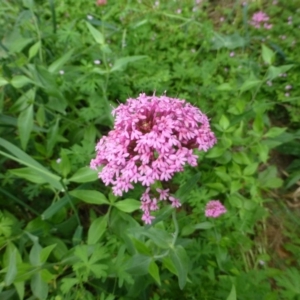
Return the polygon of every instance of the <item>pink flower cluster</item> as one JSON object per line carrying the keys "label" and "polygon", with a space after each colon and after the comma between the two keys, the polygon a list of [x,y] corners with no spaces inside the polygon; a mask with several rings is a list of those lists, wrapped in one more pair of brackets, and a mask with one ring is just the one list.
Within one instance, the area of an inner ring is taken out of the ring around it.
{"label": "pink flower cluster", "polygon": [[216,218],[227,212],[226,208],[225,208],[219,200],[212,200],[208,202],[205,209],[205,216],[207,217]]}
{"label": "pink flower cluster", "polygon": [[[137,99],[128,99],[126,104],[122,104],[113,111],[115,118],[114,129],[108,135],[101,138],[96,147],[97,154],[90,164],[91,168],[103,167],[99,174],[105,185],[113,184],[113,193],[120,196],[134,187],[133,183],[140,183],[144,186],[150,187],[155,181],[169,181],[176,172],[181,172],[186,164],[196,167],[198,156],[193,153],[193,149],[206,151],[216,143],[215,135],[211,130],[207,116],[198,109],[185,101],[164,96],[159,97],[140,94]],[[149,190],[148,188],[141,198],[144,212],[143,221],[151,224],[150,211],[156,209],[156,201],[149,202]],[[176,200],[168,196],[174,207],[179,205]]]}
{"label": "pink flower cluster", "polygon": [[261,11],[255,13],[252,17],[250,24],[256,28],[261,28],[261,26],[262,24],[264,28],[268,30],[272,28],[273,25],[268,23],[269,19],[268,15]]}

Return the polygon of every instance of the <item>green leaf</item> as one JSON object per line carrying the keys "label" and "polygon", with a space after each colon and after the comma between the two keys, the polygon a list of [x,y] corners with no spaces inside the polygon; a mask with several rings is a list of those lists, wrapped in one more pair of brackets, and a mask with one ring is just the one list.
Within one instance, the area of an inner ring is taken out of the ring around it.
{"label": "green leaf", "polygon": [[279,67],[269,66],[267,73],[267,80],[272,80],[276,78],[281,74],[286,72],[291,69],[294,65],[284,65]]}
{"label": "green leaf", "polygon": [[11,285],[14,281],[17,274],[17,262],[16,257],[17,253],[17,249],[16,248],[10,253],[9,254],[9,262],[7,272],[5,276],[5,277],[4,281],[6,286],[7,286]]}
{"label": "green leaf", "polygon": [[21,112],[18,118],[18,124],[19,136],[21,141],[21,145],[24,150],[26,149],[28,141],[29,141],[30,135],[33,128],[33,106],[31,103],[26,109]]}
{"label": "green leaf", "polygon": [[97,191],[91,190],[74,190],[70,192],[70,196],[71,195],[85,202],[85,203],[94,204],[99,204],[97,205],[106,204],[110,204],[105,196],[105,195]]}
{"label": "green leaf", "polygon": [[0,77],[0,87],[2,86],[6,86],[4,85],[8,84],[8,81],[2,77]]}
{"label": "green leaf", "polygon": [[115,207],[124,212],[130,213],[134,211],[139,209],[141,205],[141,202],[137,200],[133,199],[124,199],[126,200],[122,200],[114,204]]}
{"label": "green leaf", "polygon": [[48,71],[51,73],[56,73],[69,61],[72,56],[75,50],[71,49],[61,57],[53,62],[48,68]]}
{"label": "green leaf", "polygon": [[263,60],[266,64],[271,65],[274,61],[275,57],[275,53],[269,48],[263,44],[262,45],[262,56]]}
{"label": "green leaf", "polygon": [[127,263],[127,266],[126,271],[131,274],[136,276],[140,276],[148,274],[148,271],[151,260],[152,260],[151,257],[139,254],[134,254],[131,258]]}
{"label": "green leaf", "polygon": [[12,86],[18,89],[28,84],[33,83],[33,81],[27,77],[23,75],[17,75],[13,77],[10,83],[12,84]]}
{"label": "green leaf", "polygon": [[49,256],[52,251],[56,246],[56,244],[52,244],[54,245],[50,245],[42,249],[40,253],[40,261],[41,263],[45,263],[47,260]]}
{"label": "green leaf", "polygon": [[68,196],[67,194],[66,196],[65,196],[57,201],[49,207],[42,213],[41,218],[42,220],[46,220],[50,218],[54,215],[64,207],[70,203],[71,200],[74,204],[74,201],[71,196],[71,198],[69,201]]}
{"label": "green leaf", "polygon": [[23,300],[24,299],[25,291],[25,282],[23,281],[19,282],[14,282],[14,285],[17,292],[20,300]]}
{"label": "green leaf", "polygon": [[74,246],[80,244],[82,242],[82,238],[83,228],[81,225],[78,225],[76,229],[72,238],[72,241]]}
{"label": "green leaf", "polygon": [[127,65],[127,64],[138,60],[144,59],[148,56],[140,55],[142,56],[130,56],[117,59],[114,64],[112,68],[111,67],[111,72],[113,72],[121,69]]}
{"label": "green leaf", "polygon": [[35,170],[28,167],[23,168],[13,169],[12,169],[8,172],[14,175],[25,179],[29,181],[34,183],[41,184],[47,183],[47,181],[45,178],[41,177],[39,172],[35,171]]}
{"label": "green leaf", "polygon": [[82,183],[94,181],[98,178],[98,172],[94,170],[93,170],[89,167],[84,167],[80,169],[78,169],[72,177],[68,179],[69,181],[78,183]]}
{"label": "green leaf", "polygon": [[31,290],[34,296],[38,298],[40,300],[46,300],[48,295],[48,284],[42,280],[41,272],[35,272],[31,279],[30,287],[31,285]]}
{"label": "green leaf", "polygon": [[48,157],[52,156],[53,150],[57,142],[58,137],[59,125],[60,118],[58,117],[57,117],[54,124],[49,128],[47,135],[46,147],[47,151],[47,155]]}
{"label": "green leaf", "polygon": [[105,41],[104,38],[103,34],[90,24],[91,23],[86,22],[86,24],[89,30],[97,44],[102,45],[103,45]]}
{"label": "green leaf", "polygon": [[258,167],[258,163],[253,163],[253,162],[247,166],[243,171],[243,174],[247,176],[249,176],[253,175],[256,171]]}
{"label": "green leaf", "polygon": [[178,278],[179,286],[181,290],[183,289],[186,283],[187,279],[187,274],[189,267],[189,259],[187,254],[184,248],[183,248],[180,244],[173,249],[171,250],[170,255],[171,260],[173,263],[176,269]]}
{"label": "green leaf", "polygon": [[229,91],[233,90],[232,86],[228,83],[224,83],[220,85],[216,88],[218,91]]}
{"label": "green leaf", "polygon": [[240,88],[241,92],[247,91],[257,87],[261,84],[262,84],[262,81],[260,80],[249,79],[245,81]]}
{"label": "green leaf", "polygon": [[237,299],[236,294],[236,289],[234,284],[232,284],[232,288],[230,293],[226,299],[227,300],[235,300]]}
{"label": "green leaf", "polygon": [[35,56],[36,56],[36,55],[40,49],[41,47],[41,42],[39,41],[37,42],[33,45],[30,47],[29,52],[29,60]]}
{"label": "green leaf", "polygon": [[73,286],[79,283],[79,279],[77,278],[62,278],[61,284],[60,288],[63,294],[65,294],[69,293]]}
{"label": "green leaf", "polygon": [[38,242],[35,242],[32,247],[30,252],[29,257],[30,263],[34,266],[39,266],[41,264],[40,257],[41,252],[42,248]]}
{"label": "green leaf", "polygon": [[214,227],[214,224],[210,222],[203,222],[199,223],[193,226],[195,229],[201,229],[205,230],[210,229]]}
{"label": "green leaf", "polygon": [[45,168],[31,157],[20,149],[11,143],[1,138],[0,139],[0,146],[4,147],[6,149],[14,155],[14,156],[8,154],[2,151],[0,151],[0,155],[1,154],[7,157],[31,168],[39,172],[41,176],[47,180],[50,185],[59,190],[60,190],[64,189],[60,182],[60,177],[52,173]]}
{"label": "green leaf", "polygon": [[161,284],[159,272],[159,269],[157,265],[154,260],[152,260],[149,265],[148,270],[149,273],[157,283],[160,287]]}
{"label": "green leaf", "polygon": [[94,220],[91,225],[88,231],[88,237],[87,244],[89,245],[96,244],[100,239],[106,230],[107,226],[108,215],[103,216],[105,217],[100,217]]}
{"label": "green leaf", "polygon": [[222,115],[219,122],[220,127],[224,130],[225,130],[229,127],[230,123],[228,119],[225,115]]}
{"label": "green leaf", "polygon": [[273,138],[278,136],[285,132],[287,128],[285,127],[281,128],[283,127],[272,127],[264,136],[264,137]]}

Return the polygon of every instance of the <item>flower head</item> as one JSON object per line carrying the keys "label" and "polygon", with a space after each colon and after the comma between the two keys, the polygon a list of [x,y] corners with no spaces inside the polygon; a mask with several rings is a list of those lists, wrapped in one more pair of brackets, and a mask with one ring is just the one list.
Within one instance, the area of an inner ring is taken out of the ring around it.
{"label": "flower head", "polygon": [[[115,122],[114,128],[107,136],[103,136],[96,146],[97,157],[91,161],[90,165],[94,170],[103,165],[103,169],[99,172],[99,176],[106,185],[112,184],[114,194],[121,196],[130,189],[134,188],[133,183],[140,183],[144,186],[149,187],[156,181],[168,181],[178,172],[182,172],[185,165],[196,166],[198,156],[193,153],[194,149],[206,151],[216,143],[215,134],[211,131],[208,117],[197,108],[183,100],[171,98],[164,96],[159,97],[140,94],[137,99],[129,99],[114,110]],[[157,205],[150,196],[148,188],[142,197],[142,209],[146,214],[143,220],[149,222],[153,219],[148,217],[150,210]],[[168,190],[157,189],[159,200],[165,200],[169,197]],[[169,199],[174,207],[180,206],[176,198]]]}
{"label": "flower head", "polygon": [[208,202],[205,209],[205,216],[207,217],[216,218],[227,212],[226,208],[225,208],[219,200],[212,200]]}
{"label": "flower head", "polygon": [[258,13],[253,14],[252,18],[250,22],[251,25],[256,28],[260,28],[263,23],[264,28],[268,29],[268,30],[272,28],[272,24],[269,24],[267,23],[269,20],[270,19],[268,15],[261,11],[257,12]]}

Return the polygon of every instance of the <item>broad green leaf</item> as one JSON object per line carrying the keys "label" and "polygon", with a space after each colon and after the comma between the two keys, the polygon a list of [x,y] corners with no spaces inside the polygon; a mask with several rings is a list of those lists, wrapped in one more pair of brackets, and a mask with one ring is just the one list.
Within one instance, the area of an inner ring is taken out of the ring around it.
{"label": "broad green leaf", "polygon": [[34,296],[38,298],[36,299],[42,300],[46,300],[48,295],[48,284],[42,280],[41,272],[35,272],[31,279],[30,287],[31,285],[31,290]]}
{"label": "broad green leaf", "polygon": [[133,56],[123,57],[116,60],[112,68],[111,67],[111,72],[119,70],[126,66],[127,64],[138,60],[144,59],[148,56],[140,55],[142,56]]}
{"label": "broad green leaf", "polygon": [[0,87],[2,86],[6,86],[4,85],[8,84],[8,81],[2,77],[0,77]]}
{"label": "broad green leaf", "polygon": [[256,171],[258,167],[258,163],[253,163],[253,162],[246,167],[245,168],[243,171],[243,174],[247,176],[253,175]]}
{"label": "broad green leaf", "polygon": [[97,205],[106,204],[110,204],[105,196],[105,195],[97,191],[91,190],[74,190],[70,192],[70,195],[79,199],[85,202],[85,203],[94,204],[99,204]]}
{"label": "broad green leaf", "polygon": [[231,35],[223,35],[219,33],[215,32],[213,33],[212,46],[211,48],[215,50],[218,50],[222,48],[233,49],[244,47],[247,43],[247,41],[245,38],[241,36],[237,33],[235,33]]}
{"label": "broad green leaf", "polygon": [[42,239],[42,243],[50,246],[54,244],[56,245],[53,250],[52,253],[52,255],[58,260],[56,261],[61,261],[68,251],[68,249],[65,243],[60,239],[56,237],[51,236],[47,236],[47,237]]}
{"label": "broad green leaf", "polygon": [[14,285],[17,292],[20,300],[23,300],[24,299],[25,291],[25,282],[23,281],[19,282],[14,282]]}
{"label": "broad green leaf", "polygon": [[222,148],[216,147],[215,147],[211,149],[211,151],[210,149],[206,155],[207,158],[216,158],[222,156],[222,154],[227,150]]}
{"label": "broad green leaf", "polygon": [[263,44],[262,45],[262,56],[263,60],[266,64],[271,65],[274,61],[275,57],[275,53],[269,48]]}
{"label": "broad green leaf", "polygon": [[44,220],[46,220],[50,218],[57,213],[57,212],[70,203],[71,200],[74,204],[74,201],[71,196],[71,198],[69,201],[68,196],[68,195],[65,196],[57,201],[46,209],[41,215],[41,219]]}
{"label": "broad green leaf", "polygon": [[245,81],[240,88],[240,89],[242,92],[250,90],[257,87],[261,84],[262,84],[262,81],[260,80],[249,79]]}
{"label": "broad green leaf", "polygon": [[72,177],[68,179],[69,181],[78,183],[82,183],[89,182],[97,180],[98,176],[98,172],[94,170],[93,170],[89,167],[85,167],[78,169]]}
{"label": "broad green leaf", "polygon": [[74,246],[80,244],[82,242],[82,238],[83,228],[81,225],[78,225],[76,229],[72,238],[72,242]]}
{"label": "broad green leaf", "polygon": [[284,65],[279,67],[269,66],[267,74],[267,80],[272,80],[276,78],[281,74],[286,72],[291,69],[294,65]]}
{"label": "broad green leaf", "polygon": [[114,206],[120,210],[124,212],[130,213],[134,211],[139,209],[141,205],[141,202],[137,200],[133,199],[126,199],[115,203]]}
{"label": "broad green leaf", "polygon": [[219,121],[219,124],[222,129],[225,130],[229,127],[230,123],[228,119],[225,115],[222,115]]}
{"label": "broad green leaf", "polygon": [[203,223],[199,223],[193,226],[195,229],[204,229],[202,230],[210,229],[214,227],[214,224],[210,222],[201,222]]}
{"label": "broad green leaf", "polygon": [[100,239],[106,230],[107,226],[107,221],[108,217],[106,214],[104,217],[100,217],[94,220],[90,226],[89,230],[88,231],[88,237],[87,244],[89,245],[96,244]]}
{"label": "broad green leaf", "polygon": [[285,127],[273,127],[263,136],[265,137],[272,138],[276,137],[280,135],[284,132],[285,132],[287,128]]}
{"label": "broad green leaf", "polygon": [[39,41],[37,42],[33,45],[30,47],[28,55],[29,56],[29,60],[35,56],[36,56],[36,55],[40,49],[41,47],[41,42]]}
{"label": "broad green leaf", "polygon": [[72,49],[71,49],[61,57],[53,62],[48,68],[48,71],[51,73],[55,73],[59,72],[64,65],[69,61],[73,54],[74,50]]}
{"label": "broad green leaf", "polygon": [[5,285],[7,286],[11,285],[14,281],[17,274],[17,261],[16,257],[17,253],[17,249],[14,249],[9,255],[9,262],[7,272],[4,279]]}
{"label": "broad green leaf", "polygon": [[35,88],[32,88],[22,94],[14,103],[10,108],[10,112],[20,112],[24,110],[30,105],[33,103],[34,103],[35,98],[36,90]]}
{"label": "broad green leaf", "polygon": [[184,248],[180,245],[179,245],[172,249],[171,248],[170,256],[171,260],[176,268],[178,279],[180,289],[183,289],[186,283],[187,279],[187,274],[189,267],[189,259],[187,254]]}
{"label": "broad green leaf", "polygon": [[226,299],[227,300],[237,300],[236,293],[236,289],[234,284],[232,284],[232,288],[230,293]]}
{"label": "broad green leaf", "polygon": [[47,181],[45,178],[41,177],[39,172],[35,171],[35,170],[28,167],[24,167],[26,168],[11,169],[9,172],[14,175],[25,179],[34,183],[41,184],[47,183]]}
{"label": "broad green leaf", "polygon": [[41,263],[45,263],[47,260],[49,256],[52,251],[57,245],[55,244],[51,245],[50,245],[42,249],[40,253],[40,261]]}
{"label": "broad green leaf", "polygon": [[159,269],[157,265],[154,260],[152,260],[149,265],[148,271],[149,273],[157,283],[159,285],[161,285],[160,277],[159,273]]}
{"label": "broad green leaf", "polygon": [[59,190],[63,190],[63,186],[60,182],[60,177],[52,173],[39,163],[23,151],[11,143],[1,138],[0,139],[0,146],[4,147],[6,150],[13,154],[13,156],[5,152],[1,151],[0,152],[3,156],[7,157],[31,168],[39,172],[41,176],[47,180],[50,185]]}
{"label": "broad green leaf", "polygon": [[103,34],[88,22],[86,22],[86,24],[89,30],[97,44],[102,45],[104,44],[104,38]]}
{"label": "broad green leaf", "polygon": [[233,161],[237,163],[238,164],[242,164],[249,165],[251,162],[249,158],[245,152],[236,152],[234,153],[233,153],[232,157]]}
{"label": "broad green leaf", "polygon": [[218,91],[229,91],[233,90],[232,86],[228,83],[224,83],[220,85],[216,88]]}
{"label": "broad green leaf", "polygon": [[32,247],[29,254],[29,259],[30,263],[34,266],[39,266],[41,263],[40,256],[42,248],[40,244],[37,242],[35,242]]}
{"label": "broad green leaf", "polygon": [[21,141],[21,145],[24,150],[26,149],[30,136],[33,126],[33,103],[26,108],[26,109],[21,112],[18,118],[18,126],[19,136]]}
{"label": "broad green leaf", "polygon": [[148,274],[148,271],[150,263],[152,259],[151,257],[139,254],[136,254],[131,257],[131,259],[127,262],[127,266],[126,271],[131,274],[136,276],[140,276]]}
{"label": "broad green leaf", "polygon": [[23,75],[17,75],[13,77],[10,83],[12,84],[12,86],[18,89],[28,84],[33,83],[33,81],[27,77]]}

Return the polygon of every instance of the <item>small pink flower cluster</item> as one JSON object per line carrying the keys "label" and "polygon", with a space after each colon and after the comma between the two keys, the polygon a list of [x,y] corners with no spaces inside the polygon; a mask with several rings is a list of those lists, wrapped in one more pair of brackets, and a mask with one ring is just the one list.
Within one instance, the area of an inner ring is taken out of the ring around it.
{"label": "small pink flower cluster", "polygon": [[263,27],[268,30],[272,28],[273,25],[268,23],[269,19],[268,15],[261,11],[259,12],[258,12],[253,15],[251,20],[250,23],[253,27],[257,28],[261,28],[261,26],[263,23]]}
{"label": "small pink flower cluster", "polygon": [[205,209],[205,216],[207,217],[216,218],[227,212],[226,208],[225,208],[219,200],[212,200],[208,202]]}
{"label": "small pink flower cluster", "polygon": [[[185,164],[196,166],[198,156],[193,154],[193,149],[206,151],[216,143],[215,135],[211,130],[207,116],[198,109],[185,101],[164,96],[158,97],[141,94],[137,99],[128,99],[126,104],[122,104],[112,112],[116,117],[114,128],[107,136],[103,136],[96,146],[97,156],[90,163],[91,168],[96,169],[100,166],[104,166],[99,175],[106,185],[113,184],[113,193],[120,196],[134,187],[133,183],[139,183],[148,187],[156,181],[168,181],[178,172],[182,171]],[[149,200],[149,190],[147,189],[140,200],[148,202],[144,205],[150,208],[144,210],[144,219],[149,223],[150,213],[151,207]],[[176,200],[168,196],[174,207],[179,205]],[[152,206],[156,209],[156,202]]]}

